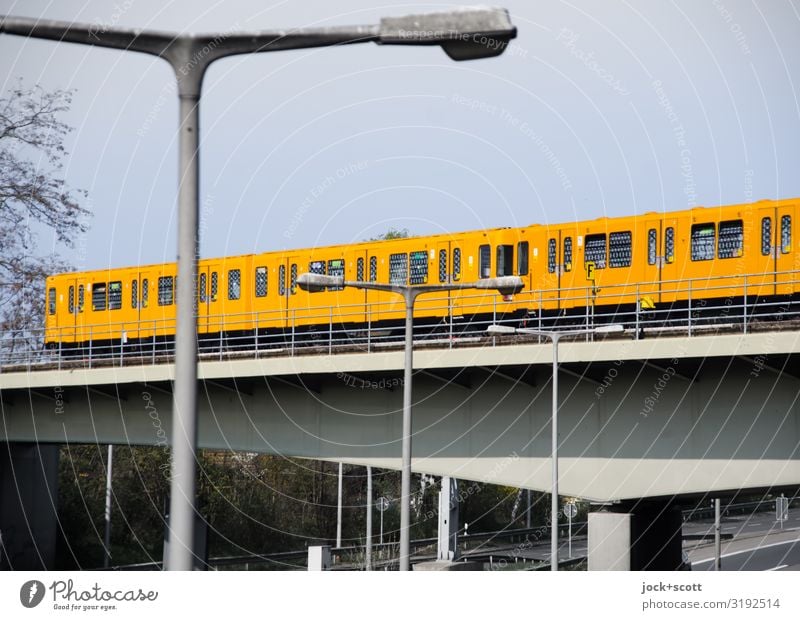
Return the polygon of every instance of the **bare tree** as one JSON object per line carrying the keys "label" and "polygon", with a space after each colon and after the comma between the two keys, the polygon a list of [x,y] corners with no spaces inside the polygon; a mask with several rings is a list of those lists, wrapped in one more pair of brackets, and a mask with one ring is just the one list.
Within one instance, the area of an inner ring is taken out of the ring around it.
{"label": "bare tree", "polygon": [[72,129],[57,118],[70,108],[72,91],[60,90],[48,92],[38,86],[27,89],[19,82],[0,103],[0,347],[7,350],[36,345],[41,342],[41,334],[33,331],[42,328],[44,323],[45,279],[47,275],[65,270],[69,267],[54,251],[44,252],[37,247],[38,232],[54,231],[57,244],[73,247],[76,235],[85,232],[88,212],[80,206],[78,200],[86,195],[85,191],[71,189],[61,176],[64,160],[68,154],[63,146],[64,138]]}

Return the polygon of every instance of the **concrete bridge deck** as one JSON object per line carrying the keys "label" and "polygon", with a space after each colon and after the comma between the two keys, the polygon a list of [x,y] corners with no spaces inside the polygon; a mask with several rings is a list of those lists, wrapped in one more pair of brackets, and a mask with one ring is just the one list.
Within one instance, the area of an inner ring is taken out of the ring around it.
{"label": "concrete bridge deck", "polygon": [[[800,484],[800,332],[768,332],[679,338],[617,339],[561,344],[561,492],[600,501]],[[201,361],[199,446],[307,457],[392,468],[399,467],[402,351]],[[551,345],[531,343],[495,344],[487,339],[469,348],[422,349],[415,353],[414,415],[414,469],[421,472],[542,490],[549,488]],[[122,443],[167,445],[171,428],[172,364],[0,373],[1,439],[7,441]]]}

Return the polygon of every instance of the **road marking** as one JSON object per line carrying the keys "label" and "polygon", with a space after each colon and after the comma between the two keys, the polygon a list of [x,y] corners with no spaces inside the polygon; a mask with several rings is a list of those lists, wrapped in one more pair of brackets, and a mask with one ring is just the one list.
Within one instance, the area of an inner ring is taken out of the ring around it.
{"label": "road marking", "polygon": [[771,568],[765,570],[769,571],[774,571],[779,570],[788,566],[787,564],[783,564],[785,565],[781,565]]}
{"label": "road marking", "polygon": [[[748,553],[772,547],[790,544],[795,544],[800,542],[800,538],[792,540],[764,545],[752,548],[734,552],[723,554],[719,557],[724,558],[742,554]],[[705,563],[708,562],[713,562],[715,558],[711,558],[692,562],[692,565]]]}

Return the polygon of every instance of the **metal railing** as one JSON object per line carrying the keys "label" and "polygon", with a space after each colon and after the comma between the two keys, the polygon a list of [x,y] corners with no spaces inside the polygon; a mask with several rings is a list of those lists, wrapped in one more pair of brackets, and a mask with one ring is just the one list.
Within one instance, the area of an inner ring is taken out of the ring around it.
{"label": "metal railing", "polygon": [[[800,304],[790,301],[789,292],[800,289],[800,271],[720,276],[709,278],[543,290],[522,292],[508,302],[498,295],[467,294],[434,296],[419,301],[414,328],[414,345],[449,348],[502,342],[486,335],[487,325],[504,323],[533,327],[541,330],[615,323],[624,325],[628,337],[693,336],[717,332],[747,333],[757,330],[775,330],[791,326],[800,316]],[[400,304],[394,301],[364,305],[346,305],[206,316],[198,316],[198,352],[201,360],[315,354],[359,351],[372,352],[403,346]],[[149,365],[173,361],[175,318],[157,320],[0,332],[0,371],[124,365]],[[538,338],[521,336],[507,342]],[[648,308],[651,299],[656,307]]]}

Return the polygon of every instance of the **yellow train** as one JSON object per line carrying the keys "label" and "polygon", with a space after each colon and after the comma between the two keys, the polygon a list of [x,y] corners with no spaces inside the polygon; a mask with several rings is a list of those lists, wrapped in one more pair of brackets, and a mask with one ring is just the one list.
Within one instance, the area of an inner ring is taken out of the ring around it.
{"label": "yellow train", "polygon": [[[306,292],[297,287],[297,277],[305,272],[344,276],[348,280],[405,283],[471,282],[494,276],[517,275],[524,279],[524,291],[510,299],[490,292],[461,291],[424,296],[418,299],[415,316],[430,323],[459,319],[466,323],[475,318],[568,316],[615,309],[685,307],[693,302],[791,295],[800,291],[797,274],[800,257],[793,244],[793,225],[800,213],[800,198],[735,205],[549,225],[505,228],[200,260],[196,296],[199,338],[211,341],[232,335],[245,338],[332,328],[344,331],[366,325],[400,325],[404,315],[401,297],[387,293],[354,289]],[[65,349],[88,344],[169,342],[175,331],[176,264],[168,263],[125,268],[54,275],[47,279],[45,345]]]}

